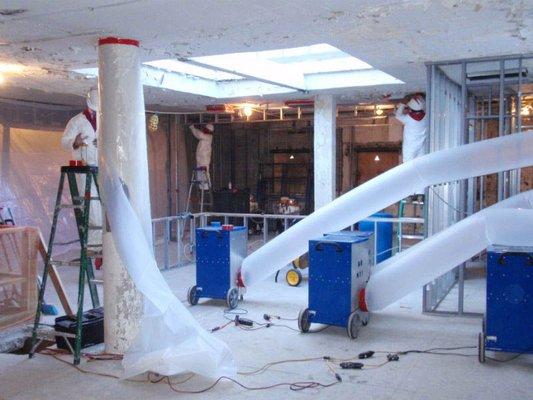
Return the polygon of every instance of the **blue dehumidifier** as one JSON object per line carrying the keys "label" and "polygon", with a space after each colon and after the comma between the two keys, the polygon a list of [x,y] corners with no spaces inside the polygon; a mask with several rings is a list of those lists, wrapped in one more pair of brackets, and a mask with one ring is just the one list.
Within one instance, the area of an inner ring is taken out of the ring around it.
{"label": "blue dehumidifier", "polygon": [[189,288],[187,297],[189,304],[196,305],[200,298],[224,299],[228,308],[234,309],[242,295],[241,289],[238,284],[238,274],[243,261],[247,254],[247,230],[244,226],[223,225],[215,221],[210,226],[196,229],[196,285]]}
{"label": "blue dehumidifier", "polygon": [[308,303],[309,307],[301,311],[298,318],[298,325],[301,332],[308,332],[312,323],[318,323],[345,327],[350,338],[356,338],[361,325],[367,325],[369,315],[358,308],[358,298],[361,291],[365,287],[370,275],[370,271],[373,261],[374,238],[372,232],[343,231],[326,235],[321,238],[309,241],[309,280]]}
{"label": "blue dehumidifier", "polygon": [[487,284],[486,311],[482,331],[479,335],[478,352],[480,363],[486,360],[485,350],[516,353],[533,353],[533,247],[515,247],[493,246],[487,249]]}

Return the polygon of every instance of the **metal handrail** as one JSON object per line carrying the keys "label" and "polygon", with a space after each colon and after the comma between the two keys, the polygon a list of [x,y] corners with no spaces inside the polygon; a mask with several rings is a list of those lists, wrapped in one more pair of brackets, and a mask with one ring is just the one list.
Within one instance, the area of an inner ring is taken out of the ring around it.
{"label": "metal handrail", "polygon": [[[156,225],[160,224],[164,224],[163,237],[163,254],[164,264],[163,269],[168,269],[185,265],[184,255],[187,253],[193,253],[195,245],[196,228],[206,226],[209,218],[214,218],[218,217],[223,218],[226,225],[229,221],[229,218],[242,218],[243,222],[243,226],[248,227],[248,221],[251,219],[262,219],[262,240],[263,244],[268,243],[269,237],[268,220],[283,220],[284,231],[289,228],[289,221],[300,220],[306,217],[306,215],[245,213],[213,212],[202,212],[193,214],[189,213],[183,213],[172,216],[162,217],[152,219],[153,245],[154,254],[156,254]],[[374,230],[376,237],[379,227],[379,223],[391,223],[400,225],[405,224],[424,224],[424,218],[406,217],[398,218],[394,217],[378,218],[380,217],[367,217],[363,221],[374,222]],[[177,263],[170,265],[170,251],[169,247],[173,232],[171,227],[175,224],[175,237],[177,256]],[[377,239],[374,242],[374,257],[376,262],[378,254],[377,251]],[[188,238],[188,243],[184,242],[186,231],[186,227],[187,222],[189,223]],[[402,250],[401,238],[398,238],[399,244],[396,248]],[[355,224],[345,227],[353,230],[355,229]]]}

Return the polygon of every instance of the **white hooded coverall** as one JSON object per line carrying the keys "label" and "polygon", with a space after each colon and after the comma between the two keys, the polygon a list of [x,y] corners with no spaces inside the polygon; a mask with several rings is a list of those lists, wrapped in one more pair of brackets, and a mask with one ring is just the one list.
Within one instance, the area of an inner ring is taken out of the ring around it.
{"label": "white hooded coverall", "polygon": [[[98,166],[98,153],[97,144],[95,144],[95,139],[97,140],[98,134],[83,112],[70,119],[66,126],[61,140],[61,144],[64,149],[71,152],[72,160],[83,160],[87,165]],[[102,216],[101,205],[99,201],[91,201],[89,215],[89,225],[102,227]],[[88,244],[101,244],[101,230],[97,230],[91,229],[88,234]],[[78,188],[80,195],[83,195],[85,188],[85,176],[78,175],[77,180]],[[73,149],[73,144],[78,134],[80,134],[86,146],[81,146],[77,149]],[[93,182],[91,189],[91,197],[97,197],[96,187]]]}
{"label": "white hooded coverall", "polygon": [[426,154],[427,126],[427,113],[419,122],[408,114],[404,114],[405,104],[401,103],[397,109],[395,115],[396,119],[403,123],[404,127],[403,134],[402,157],[404,163]]}
{"label": "white hooded coverall", "polygon": [[[212,149],[212,143],[213,137],[212,133],[207,133],[202,130],[197,128],[193,125],[191,125],[190,128],[193,134],[199,141],[196,150],[196,161],[197,167],[206,167],[206,178],[210,181],[209,168],[211,159]],[[203,190],[209,189],[209,185],[206,181],[200,184],[200,188]],[[207,132],[209,130],[206,128]]]}

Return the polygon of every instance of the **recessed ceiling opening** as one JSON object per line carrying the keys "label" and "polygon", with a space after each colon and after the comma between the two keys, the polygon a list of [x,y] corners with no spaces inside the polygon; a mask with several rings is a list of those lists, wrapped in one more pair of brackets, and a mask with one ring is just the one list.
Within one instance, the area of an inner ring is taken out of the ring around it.
{"label": "recessed ceiling opening", "polygon": [[[155,60],[143,64],[143,83],[146,85],[217,98],[231,98],[297,92],[310,92],[320,90],[405,83],[375,68],[369,64],[331,45],[323,43],[308,46],[266,51],[236,53],[188,58]],[[96,68],[75,69],[74,72],[89,76],[97,76],[98,72]]]}

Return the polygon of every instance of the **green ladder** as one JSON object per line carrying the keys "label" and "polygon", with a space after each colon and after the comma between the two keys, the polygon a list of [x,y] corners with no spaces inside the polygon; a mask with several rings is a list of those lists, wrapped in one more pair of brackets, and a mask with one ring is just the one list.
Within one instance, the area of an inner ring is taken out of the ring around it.
{"label": "green ladder", "polygon": [[[39,292],[38,302],[32,334],[29,358],[32,358],[40,342],[45,339],[52,339],[56,336],[62,336],[73,354],[74,358],[74,365],[78,365],[80,361],[82,338],[82,327],[85,284],[86,279],[92,302],[93,308],[99,308],[100,304],[93,270],[92,259],[101,256],[101,245],[88,245],[88,230],[101,230],[102,226],[89,226],[89,215],[91,201],[100,201],[100,193],[97,179],[98,167],[92,166],[62,166],[54,212],[41,286]],[[72,334],[43,328],[51,326],[40,323],[47,280],[51,266],[70,266],[79,267],[79,273],[76,322],[76,334]],[[73,242],[80,242],[80,258],[68,261],[54,260],[52,255],[54,244],[61,245],[54,242],[59,214],[62,209],[73,209],[78,231],[78,239]],[[67,178],[72,203],[62,203],[65,178]],[[82,197],[79,192],[76,177],[85,175],[85,190]],[[96,188],[97,197],[91,197],[91,188],[93,181]],[[69,339],[74,339],[74,347],[71,346]]]}

